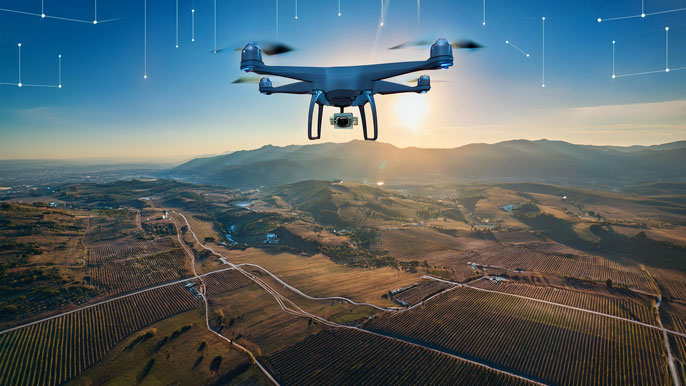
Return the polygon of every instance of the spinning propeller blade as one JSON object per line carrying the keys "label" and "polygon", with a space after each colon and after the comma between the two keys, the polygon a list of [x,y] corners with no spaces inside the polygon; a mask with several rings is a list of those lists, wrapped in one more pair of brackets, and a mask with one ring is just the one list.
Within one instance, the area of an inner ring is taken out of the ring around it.
{"label": "spinning propeller blade", "polygon": [[[394,50],[407,48],[414,47],[427,47],[432,45],[434,41],[424,40],[416,40],[403,43],[389,48],[389,50]],[[464,39],[456,41],[451,44],[452,47],[458,49],[468,49],[472,50],[482,48],[484,47],[480,44],[471,40]]]}
{"label": "spinning propeller blade", "polygon": [[242,84],[246,83],[259,84],[261,78],[259,77],[240,77],[230,83],[235,84]]}
{"label": "spinning propeller blade", "polygon": [[[257,41],[259,42],[254,42],[261,50],[264,55],[271,56],[283,54],[290,52],[295,50],[295,48],[287,44],[281,42],[265,41]],[[216,50],[209,51],[210,53],[233,52],[239,52],[243,49],[244,45],[232,45]]]}

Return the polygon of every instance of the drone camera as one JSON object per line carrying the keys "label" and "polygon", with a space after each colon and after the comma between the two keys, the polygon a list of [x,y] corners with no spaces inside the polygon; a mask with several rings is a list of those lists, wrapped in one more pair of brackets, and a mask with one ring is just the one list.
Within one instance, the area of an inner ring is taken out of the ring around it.
{"label": "drone camera", "polygon": [[338,129],[352,129],[352,125],[358,125],[358,118],[354,117],[352,113],[337,113],[332,117],[330,118],[330,122],[334,127]]}

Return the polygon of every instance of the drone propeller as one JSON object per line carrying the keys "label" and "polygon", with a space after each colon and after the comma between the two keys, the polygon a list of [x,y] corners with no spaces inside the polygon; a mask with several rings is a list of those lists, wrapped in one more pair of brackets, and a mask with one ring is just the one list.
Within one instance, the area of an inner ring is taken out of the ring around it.
{"label": "drone propeller", "polygon": [[[287,44],[279,42],[265,41],[260,42],[253,42],[258,46],[259,46],[263,54],[269,56],[278,55],[290,52],[296,49]],[[243,49],[243,45],[232,45],[216,50],[210,51],[210,53],[233,52],[238,52]]]}
{"label": "drone propeller", "polygon": [[259,77],[249,77],[243,76],[236,79],[232,82],[230,83],[235,84],[259,84],[261,78]]}
{"label": "drone propeller", "polygon": [[[416,40],[414,41],[406,42],[389,48],[389,50],[403,49],[410,47],[421,47],[430,46],[434,41],[422,40]],[[452,43],[451,42],[451,46],[456,49],[468,49],[472,50],[482,48],[484,47],[480,44],[471,40],[460,40]]]}

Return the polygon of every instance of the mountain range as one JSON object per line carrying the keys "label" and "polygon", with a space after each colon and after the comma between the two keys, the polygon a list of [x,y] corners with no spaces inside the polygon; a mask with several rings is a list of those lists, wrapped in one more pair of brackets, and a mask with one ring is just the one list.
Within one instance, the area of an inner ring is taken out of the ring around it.
{"label": "mountain range", "polygon": [[326,180],[336,179],[392,183],[441,183],[519,181],[548,181],[560,183],[599,183],[608,184],[663,180],[686,180],[686,140],[653,146],[633,146],[627,147],[578,145],[560,141],[540,140],[516,140],[490,144],[472,144],[450,149],[400,148],[384,143],[355,140],[347,143],[326,143],[310,145],[295,145],[280,147],[269,145],[253,150],[238,151],[228,154],[194,159],[162,172],[160,176],[176,178],[191,182],[243,187],[272,186],[313,179]]}

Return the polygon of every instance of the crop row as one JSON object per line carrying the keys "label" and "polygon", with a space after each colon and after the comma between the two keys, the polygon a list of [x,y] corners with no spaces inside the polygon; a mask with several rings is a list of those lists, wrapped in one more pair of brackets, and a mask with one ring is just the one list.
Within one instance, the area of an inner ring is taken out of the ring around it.
{"label": "crop row", "polygon": [[486,362],[554,384],[585,385],[628,385],[665,384],[669,380],[661,337],[658,330],[624,321],[525,299],[462,287],[439,296],[423,306],[406,312],[383,316],[366,324],[368,329],[407,338]]}
{"label": "crop row", "polygon": [[180,285],[174,285],[160,288],[84,309],[2,334],[0,338],[0,385],[57,385],[65,382],[79,374],[102,359],[112,347],[129,335],[150,324],[196,307],[198,301]]}
{"label": "crop row", "polygon": [[403,301],[409,305],[414,305],[433,295],[450,287],[452,285],[442,282],[432,280],[419,283],[420,284],[395,296],[399,300]]}
{"label": "crop row", "polygon": [[99,264],[112,260],[117,260],[149,254],[154,254],[179,247],[177,243],[172,239],[168,238],[158,238],[160,239],[142,241],[138,240],[126,240],[111,242],[106,242],[90,245],[88,252],[88,263]]}
{"label": "crop row", "polygon": [[182,249],[178,248],[152,255],[146,255],[105,261],[98,264],[89,264],[88,272],[90,276],[92,284],[111,294],[125,292],[184,277],[188,272],[186,255]]}
{"label": "crop row", "polygon": [[266,358],[267,365],[283,385],[358,385],[362,384],[395,385],[421,385],[425,384],[462,385],[480,384],[517,385],[529,385],[527,381],[444,354],[388,338],[346,329],[324,330],[297,344],[278,351]]}
{"label": "crop row", "polygon": [[511,281],[499,282],[487,280],[479,280],[470,285],[475,287],[527,297],[538,299],[617,316],[650,324],[657,325],[654,315],[653,308],[645,304],[640,303],[627,299],[621,299],[593,294],[562,289],[554,287],[544,286],[536,286],[527,284],[517,283]]}
{"label": "crop row", "polygon": [[650,267],[649,269],[659,283],[662,293],[670,297],[685,300],[686,300],[686,273],[665,269]]}
{"label": "crop row", "polygon": [[232,269],[227,271],[220,272],[207,275],[204,279],[207,289],[207,295],[213,296],[241,288],[253,284],[252,280],[237,271]]}
{"label": "crop row", "polygon": [[605,282],[609,278],[615,283],[623,284],[630,287],[657,294],[658,290],[651,276],[634,264],[626,265],[598,256],[582,253],[578,254],[566,253],[558,253],[531,249],[521,246],[514,246],[505,250],[499,248],[491,251],[485,251],[479,254],[477,263],[494,265],[510,269],[518,269],[576,277]]}

